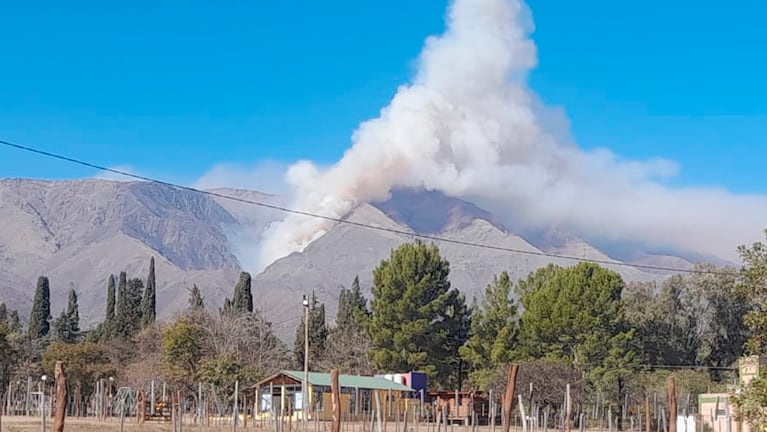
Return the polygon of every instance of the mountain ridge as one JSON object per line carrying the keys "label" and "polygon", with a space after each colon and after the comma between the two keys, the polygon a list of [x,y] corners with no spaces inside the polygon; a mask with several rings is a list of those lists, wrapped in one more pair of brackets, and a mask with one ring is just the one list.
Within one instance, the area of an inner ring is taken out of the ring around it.
{"label": "mountain ridge", "polygon": [[[50,180],[0,179],[0,272],[0,299],[27,317],[37,275],[47,275],[51,278],[53,316],[64,306],[67,290],[74,287],[80,295],[84,328],[103,318],[107,276],[126,270],[130,277],[145,277],[150,256],[157,256],[158,316],[169,317],[186,307],[187,289],[197,283],[211,309],[221,305],[225,296],[230,295],[239,274],[270,224],[285,217],[278,211],[218,197],[151,183],[98,180]],[[395,191],[388,201],[358,204],[345,218],[356,223],[375,225],[406,233],[418,233],[530,252],[526,255],[444,242],[437,245],[451,264],[451,282],[469,298],[477,296],[494,275],[506,269],[516,280],[547,264],[573,265],[572,261],[542,255],[553,250],[612,261],[611,267],[630,280],[657,280],[665,274],[645,272],[624,266],[573,234],[543,247],[509,231],[491,214],[470,202],[431,191]],[[348,286],[357,275],[368,293],[374,267],[402,242],[411,241],[413,236],[337,223],[304,249],[274,262],[253,277],[253,296],[269,320],[283,323],[277,333],[283,338],[290,337],[295,320],[300,319],[302,294],[314,291],[327,306],[330,318],[335,312],[340,286]],[[225,188],[214,192],[254,201],[284,205],[282,197],[245,189]],[[644,263],[661,258],[646,254]]]}

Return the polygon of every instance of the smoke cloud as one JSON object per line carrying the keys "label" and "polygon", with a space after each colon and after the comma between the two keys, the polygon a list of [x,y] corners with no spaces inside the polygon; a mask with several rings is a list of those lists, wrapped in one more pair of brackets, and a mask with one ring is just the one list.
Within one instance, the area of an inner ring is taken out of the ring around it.
{"label": "smoke cloud", "polygon": [[[584,151],[569,139],[566,122],[556,110],[542,105],[526,84],[526,75],[537,63],[536,47],[530,37],[533,21],[525,4],[517,0],[455,0],[449,7],[445,34],[426,39],[412,83],[400,87],[388,106],[382,109],[379,117],[362,123],[352,136],[353,144],[338,163],[322,169],[305,160],[288,168],[287,179],[294,193],[294,208],[340,218],[361,202],[386,199],[393,188],[406,187],[438,190],[452,196],[467,197],[494,212],[517,229],[541,229],[547,226],[565,227],[587,238],[655,244],[732,258],[736,245],[759,237],[767,210],[767,197],[735,195],[724,190],[705,188],[672,188],[663,183],[681,169],[675,162],[661,159],[645,161],[624,160],[608,150]],[[323,220],[291,215],[268,229],[261,250],[261,267],[302,248],[323,234],[330,226]]]}

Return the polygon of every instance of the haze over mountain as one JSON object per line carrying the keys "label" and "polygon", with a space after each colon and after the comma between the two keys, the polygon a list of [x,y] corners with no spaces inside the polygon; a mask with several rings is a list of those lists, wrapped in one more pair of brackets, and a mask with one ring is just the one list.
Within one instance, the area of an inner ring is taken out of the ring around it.
{"label": "haze over mountain", "polygon": [[[196,283],[202,290],[208,309],[220,306],[225,296],[230,296],[243,263],[258,251],[260,238],[270,224],[286,216],[274,210],[151,183],[98,180],[58,181],[0,179],[0,300],[28,315],[36,277],[44,274],[51,279],[52,315],[63,309],[67,290],[74,287],[79,293],[82,320],[87,328],[103,318],[107,276],[126,270],[130,276],[145,278],[150,256],[157,257],[158,309],[160,317],[168,317],[187,306],[187,288]],[[357,274],[367,292],[372,281],[372,269],[401,243],[413,240],[410,236],[382,230],[372,230],[346,224],[336,224],[301,252],[296,252],[274,262],[253,279],[254,302],[274,324],[279,335],[290,339],[301,315],[301,295],[313,292],[325,303],[332,319],[341,285],[348,286]],[[493,214],[471,203],[436,192],[399,190],[387,201],[360,204],[344,216],[348,220],[399,231],[435,234],[448,238],[538,253],[544,251],[564,255],[618,262],[573,233],[553,232],[538,245],[508,231]],[[549,263],[571,265],[575,261],[443,243],[438,245],[451,264],[451,282],[471,299],[499,272],[506,270],[518,279]],[[248,190],[216,189],[216,193],[267,203],[281,203],[281,197]],[[653,280],[664,276],[624,266],[609,266],[629,280]],[[643,262],[659,265],[690,266],[683,257],[644,255]]]}

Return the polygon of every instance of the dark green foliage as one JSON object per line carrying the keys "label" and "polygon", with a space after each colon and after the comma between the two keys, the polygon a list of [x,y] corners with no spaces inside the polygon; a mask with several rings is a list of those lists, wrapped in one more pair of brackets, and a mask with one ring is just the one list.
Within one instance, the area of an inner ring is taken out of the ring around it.
{"label": "dark green foliage", "polygon": [[141,304],[141,324],[143,328],[154,323],[156,319],[156,286],[155,263],[154,257],[151,257],[150,264],[149,273]]}
{"label": "dark green foliage", "polygon": [[441,257],[436,246],[428,246],[419,241],[411,244],[405,244],[392,252],[389,259],[383,261],[373,272],[374,284],[372,288],[371,317],[368,327],[373,347],[371,354],[376,366],[383,372],[420,370],[426,372],[434,382],[446,388],[456,388],[461,378],[457,349],[468,339],[469,314],[464,297],[452,287],[448,279],[450,270],[449,263]]}
{"label": "dark green foliage", "polygon": [[7,383],[9,382],[10,378],[11,369],[14,363],[15,351],[9,340],[9,337],[12,333],[4,321],[0,321],[0,394],[5,394]]}
{"label": "dark green foliage", "polygon": [[189,297],[188,301],[189,305],[189,309],[193,311],[201,311],[205,309],[204,303],[204,299],[201,294],[199,287],[195,284],[193,284],[192,288],[188,289],[189,293]]}
{"label": "dark green foliage", "polygon": [[74,289],[71,289],[68,293],[68,299],[67,306],[66,315],[70,323],[71,329],[74,333],[78,333],[80,331],[79,324],[79,311],[78,298],[76,293]]}
{"label": "dark green foliage", "polygon": [[[260,377],[254,367],[245,365],[231,354],[227,354],[202,361],[198,373],[199,379],[220,389],[234,389],[235,382],[239,382],[240,388],[252,385],[256,383]],[[234,397],[233,392],[227,392],[231,394],[230,399]]]}
{"label": "dark green foliage", "polygon": [[625,284],[617,273],[590,263],[582,263],[567,269],[552,265],[537,271],[527,279],[520,282],[521,302],[524,309],[521,319],[518,353],[521,358],[563,360],[584,372],[592,385],[614,401],[620,401],[624,390],[625,381],[637,364],[630,342],[634,334],[627,322],[624,303],[620,299]]}
{"label": "dark green foliage", "polygon": [[224,299],[224,302],[222,308],[219,308],[219,313],[222,315],[229,315],[233,313],[233,308],[231,298],[230,300],[228,297]]}
{"label": "dark green foliage", "polygon": [[11,333],[19,333],[23,330],[19,315],[17,310],[12,310],[9,315],[8,322],[8,327]]}
{"label": "dark green foliage", "polygon": [[66,343],[75,343],[80,332],[74,329],[76,325],[70,316],[63,310],[59,316],[53,320],[52,340],[54,341]]}
{"label": "dark green foliage", "polygon": [[118,301],[115,318],[115,336],[122,338],[129,338],[135,334],[141,327],[141,302],[144,285],[142,280],[138,278],[127,279],[125,272],[121,272],[119,280],[119,286]]}
{"label": "dark green foliage", "polygon": [[635,283],[628,286],[623,296],[627,309],[627,317],[636,331],[635,344],[645,363],[678,366],[695,365],[711,367],[730,367],[743,353],[743,347],[749,333],[742,319],[753,307],[749,298],[737,289],[737,272],[733,269],[708,266],[696,266],[701,273],[672,277],[665,281],[658,293],[653,283]]}
{"label": "dark green foliage", "polygon": [[234,312],[239,313],[253,313],[253,299],[251,291],[251,275],[247,272],[241,272],[239,280],[235,288],[233,298],[231,304]]}
{"label": "dark green foliage", "polygon": [[8,315],[8,311],[6,306],[5,303],[0,303],[0,324],[6,323],[7,324],[9,316]]}
{"label": "dark green foliage", "polygon": [[50,288],[48,278],[41,275],[38,279],[32,309],[30,316],[28,330],[28,335],[31,340],[39,339],[48,335],[50,328],[49,320],[51,315],[50,312]]}
{"label": "dark green foliage", "polygon": [[338,311],[336,315],[336,327],[343,331],[363,331],[369,316],[369,312],[367,308],[367,300],[362,293],[359,283],[359,278],[355,276],[351,289],[342,289],[339,296],[339,300]]}
{"label": "dark green foliage", "polygon": [[[320,369],[324,357],[328,332],[325,315],[325,305],[318,302],[316,296],[313,292],[309,302],[309,365],[310,369],[315,370]],[[296,337],[294,345],[294,358],[296,363],[296,367],[303,369],[304,361],[305,321],[302,317],[302,320],[296,331]]]}
{"label": "dark green foliage", "polygon": [[[767,244],[759,241],[749,246],[740,246],[738,249],[741,259],[745,264],[741,271],[738,291],[751,300],[752,307],[745,316],[745,323],[751,332],[746,345],[747,351],[753,355],[764,355],[767,351]],[[767,378],[761,373],[736,399],[738,409],[751,426],[755,429],[767,423],[767,413],[764,408],[767,404]],[[767,229],[764,234],[767,238]]]}
{"label": "dark green foliage", "polygon": [[370,339],[365,328],[370,315],[367,306],[367,300],[362,294],[359,283],[359,278],[355,277],[350,290],[344,288],[340,291],[338,310],[336,316],[336,325],[329,330],[324,355],[324,369],[338,369],[340,373],[356,375],[360,374],[367,375],[375,372],[375,368],[367,355],[370,348]]}
{"label": "dark green foliage", "polygon": [[106,307],[105,318],[98,331],[98,335],[100,339],[105,340],[113,336],[115,332],[116,293],[115,282],[114,275],[110,274],[108,281]]}
{"label": "dark green foliage", "polygon": [[[741,259],[745,264],[741,272],[739,291],[748,297],[753,302],[753,309],[745,316],[745,321],[751,332],[747,345],[748,352],[757,355],[767,353],[767,244],[760,242],[756,242],[749,247],[741,246],[737,249]],[[767,239],[767,229],[764,235]]]}
{"label": "dark green foliage", "polygon": [[479,306],[474,305],[471,324],[471,335],[466,345],[460,348],[461,356],[471,368],[470,377],[474,383],[484,389],[488,388],[496,370],[512,360],[518,329],[518,323],[517,306],[512,298],[512,292],[513,286],[507,272],[503,272],[500,276],[495,276],[492,283],[487,286]]}

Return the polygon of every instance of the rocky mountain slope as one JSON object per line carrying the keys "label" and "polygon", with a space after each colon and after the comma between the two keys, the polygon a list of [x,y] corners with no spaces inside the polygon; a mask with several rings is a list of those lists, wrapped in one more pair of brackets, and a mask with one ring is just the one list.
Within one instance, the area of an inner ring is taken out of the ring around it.
{"label": "rocky mountain slope", "polygon": [[[37,276],[43,274],[51,279],[53,315],[63,309],[67,290],[74,287],[80,296],[82,318],[87,327],[103,318],[107,275],[126,270],[131,277],[145,277],[150,256],[157,258],[159,316],[168,317],[185,307],[188,288],[197,283],[205,296],[209,307],[218,307],[232,290],[243,262],[251,262],[246,255],[256,251],[260,237],[269,224],[284,217],[278,211],[149,183],[97,180],[55,181],[0,179],[0,299],[27,316]],[[490,213],[468,202],[433,192],[396,191],[387,202],[360,205],[347,216],[350,220],[403,231],[434,234],[453,239],[499,246],[534,254],[513,253],[445,243],[438,245],[452,265],[452,283],[470,298],[479,294],[492,277],[505,269],[518,279],[549,263],[571,265],[573,261],[539,255],[545,252],[611,261],[607,255],[575,236],[559,233],[535,244],[508,232]],[[290,339],[301,316],[301,295],[314,291],[333,317],[341,285],[348,286],[357,274],[367,291],[372,281],[371,270],[399,244],[413,239],[406,235],[339,224],[303,251],[278,260],[254,277],[254,299],[283,338]],[[280,203],[280,197],[253,191],[219,188],[215,193],[263,202]],[[629,280],[654,280],[664,276],[618,265],[612,267]],[[673,262],[676,267],[690,264],[681,258],[643,255],[643,262]]]}

